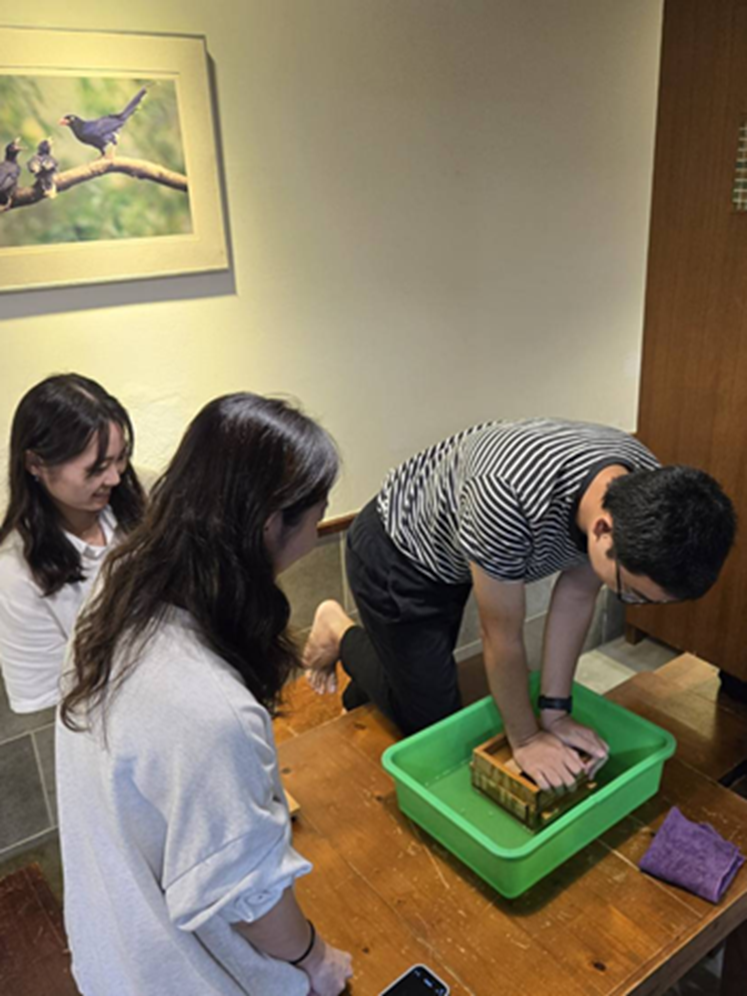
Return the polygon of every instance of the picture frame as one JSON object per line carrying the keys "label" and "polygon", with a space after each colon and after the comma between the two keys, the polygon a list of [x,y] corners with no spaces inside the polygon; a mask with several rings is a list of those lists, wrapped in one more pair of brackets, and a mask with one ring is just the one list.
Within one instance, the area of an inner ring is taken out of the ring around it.
{"label": "picture frame", "polygon": [[0,292],[141,279],[228,269],[228,262],[205,36],[143,34],[0,27]]}

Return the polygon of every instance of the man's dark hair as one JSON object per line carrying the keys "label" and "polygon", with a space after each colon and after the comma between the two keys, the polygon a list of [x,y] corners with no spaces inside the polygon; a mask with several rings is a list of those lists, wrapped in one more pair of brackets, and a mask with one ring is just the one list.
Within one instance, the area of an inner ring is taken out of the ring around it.
{"label": "man's dark hair", "polygon": [[652,471],[637,471],[615,478],[606,491],[602,504],[612,517],[613,549],[609,556],[616,556],[621,566],[633,574],[648,577],[677,600],[695,599],[704,595],[716,581],[734,540],[737,523],[736,514],[731,501],[716,480],[703,471],[684,466],[669,466]]}

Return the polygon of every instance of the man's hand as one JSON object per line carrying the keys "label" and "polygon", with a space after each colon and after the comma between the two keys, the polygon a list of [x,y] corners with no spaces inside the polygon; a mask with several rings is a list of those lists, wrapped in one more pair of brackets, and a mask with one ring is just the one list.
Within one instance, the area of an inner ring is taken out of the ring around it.
{"label": "man's hand", "polygon": [[512,748],[514,760],[524,773],[534,780],[541,790],[571,788],[579,776],[587,770],[576,751],[562,743],[560,739],[551,733],[543,731],[536,734],[520,745]]}
{"label": "man's hand", "polygon": [[541,712],[540,721],[543,729],[558,738],[563,744],[584,752],[590,756],[591,760],[586,762],[584,769],[590,777],[594,776],[607,760],[609,756],[609,747],[606,742],[601,739],[594,730],[578,723],[565,712],[557,713],[549,711]]}

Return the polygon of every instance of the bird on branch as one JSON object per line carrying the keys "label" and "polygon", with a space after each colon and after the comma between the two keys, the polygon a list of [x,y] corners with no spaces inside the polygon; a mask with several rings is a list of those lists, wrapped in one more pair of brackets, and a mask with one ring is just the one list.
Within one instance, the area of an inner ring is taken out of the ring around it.
{"label": "bird on branch", "polygon": [[117,146],[119,131],[135,111],[147,92],[147,88],[142,88],[130,101],[120,113],[89,120],[84,120],[74,114],[67,114],[60,119],[59,124],[70,127],[74,135],[82,143],[98,148],[103,158],[109,145]]}
{"label": "bird on branch", "polygon": [[38,145],[36,154],[29,160],[27,165],[29,170],[36,178],[35,185],[43,194],[43,196],[51,199],[57,196],[56,183],[56,175],[58,168],[58,163],[51,153],[52,140],[49,138],[41,141]]}
{"label": "bird on branch", "polygon": [[5,212],[11,207],[21,171],[21,167],[16,160],[23,147],[19,137],[5,146],[5,159],[0,164],[0,212]]}

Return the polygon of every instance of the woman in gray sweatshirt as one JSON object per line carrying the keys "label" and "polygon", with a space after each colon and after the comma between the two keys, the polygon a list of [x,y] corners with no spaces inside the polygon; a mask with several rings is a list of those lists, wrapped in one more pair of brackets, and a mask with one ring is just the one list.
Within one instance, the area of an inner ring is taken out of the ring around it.
{"label": "woman in gray sweatshirt", "polygon": [[308,996],[338,996],[351,974],[351,956],[326,944],[302,912],[293,893],[294,880],[312,867],[292,846],[289,816],[279,778],[271,718],[283,685],[298,661],[286,630],[290,609],[275,577],[311,549],[339,465],[330,436],[310,419],[283,402],[244,393],[215,399],[195,417],[163,477],[155,485],[146,519],[112,554],[73,639],[57,731],[57,763],[61,837],[65,883],[65,915],[76,980],[84,996],[208,996]]}

